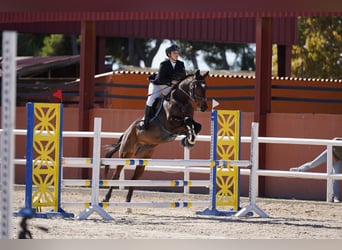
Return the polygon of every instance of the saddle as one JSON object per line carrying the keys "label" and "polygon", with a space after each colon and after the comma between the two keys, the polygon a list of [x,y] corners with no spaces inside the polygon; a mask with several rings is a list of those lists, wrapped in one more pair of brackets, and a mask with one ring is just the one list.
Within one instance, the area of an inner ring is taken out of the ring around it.
{"label": "saddle", "polygon": [[152,107],[151,121],[155,119],[157,117],[161,110],[163,106],[163,102],[166,100],[169,100],[170,97],[166,98],[166,96],[158,98],[157,97],[153,104]]}

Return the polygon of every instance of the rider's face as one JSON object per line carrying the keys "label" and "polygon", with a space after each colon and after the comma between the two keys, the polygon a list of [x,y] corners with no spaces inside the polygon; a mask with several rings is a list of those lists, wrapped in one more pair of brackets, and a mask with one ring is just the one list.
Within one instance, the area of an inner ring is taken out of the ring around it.
{"label": "rider's face", "polygon": [[172,51],[170,54],[170,59],[175,62],[176,61],[178,60],[179,52],[177,51]]}

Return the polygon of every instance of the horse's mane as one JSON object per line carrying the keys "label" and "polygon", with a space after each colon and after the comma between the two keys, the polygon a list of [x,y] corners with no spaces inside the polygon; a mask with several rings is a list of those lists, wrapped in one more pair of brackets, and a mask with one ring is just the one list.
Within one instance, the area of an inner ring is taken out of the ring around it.
{"label": "horse's mane", "polygon": [[194,77],[195,74],[189,74],[184,77],[178,82],[179,84],[186,80],[189,81],[193,78],[191,77]]}

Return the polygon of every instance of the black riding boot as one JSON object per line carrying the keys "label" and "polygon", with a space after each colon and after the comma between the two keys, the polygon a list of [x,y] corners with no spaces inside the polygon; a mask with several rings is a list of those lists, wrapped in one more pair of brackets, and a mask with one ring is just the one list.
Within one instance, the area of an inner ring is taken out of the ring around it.
{"label": "black riding boot", "polygon": [[153,108],[149,106],[146,106],[145,109],[144,120],[142,125],[138,127],[140,128],[139,129],[143,130],[147,130],[149,126],[150,120],[152,117],[152,110]]}

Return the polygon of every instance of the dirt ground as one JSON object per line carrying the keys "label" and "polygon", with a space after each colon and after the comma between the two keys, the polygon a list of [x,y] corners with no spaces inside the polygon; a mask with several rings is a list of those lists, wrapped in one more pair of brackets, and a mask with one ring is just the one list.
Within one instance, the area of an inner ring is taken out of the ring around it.
{"label": "dirt ground", "polygon": [[[46,219],[36,218],[30,219],[28,225],[34,239],[342,239],[342,203],[329,203],[321,201],[304,201],[257,198],[257,205],[268,214],[270,218],[261,218],[258,214],[248,217],[220,216],[197,215],[195,211],[202,211],[207,207],[177,208],[143,208],[139,207],[133,208],[131,213],[127,213],[127,208],[115,207],[109,207],[105,209],[114,219],[109,221],[104,220],[95,212],[87,220],[78,220],[76,216],[85,209],[81,207],[62,207],[67,211],[75,214],[75,218],[62,218],[58,217]],[[142,191],[135,191],[132,201],[205,201],[209,199],[209,195],[189,194]],[[62,202],[73,201],[90,201],[90,189],[80,188],[69,188],[62,193]],[[24,187],[16,186],[13,201],[13,211],[19,211],[24,202]],[[21,217],[12,217],[13,228],[12,232],[13,238],[17,238],[20,230]],[[114,190],[112,201],[124,201],[126,191]],[[241,197],[241,207],[248,205],[248,198]],[[100,190],[100,198],[104,196],[106,190]],[[48,232],[42,231],[38,227],[47,227]]]}

